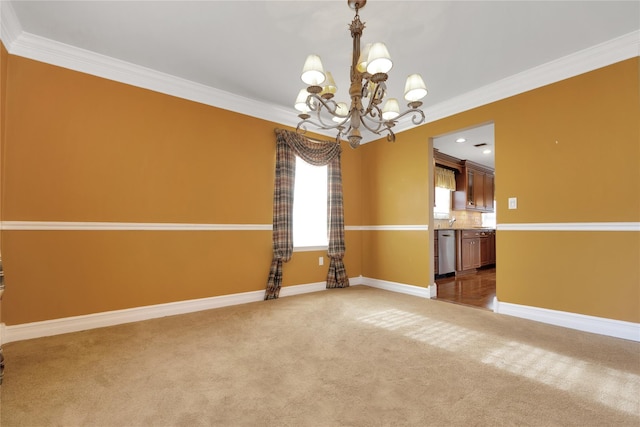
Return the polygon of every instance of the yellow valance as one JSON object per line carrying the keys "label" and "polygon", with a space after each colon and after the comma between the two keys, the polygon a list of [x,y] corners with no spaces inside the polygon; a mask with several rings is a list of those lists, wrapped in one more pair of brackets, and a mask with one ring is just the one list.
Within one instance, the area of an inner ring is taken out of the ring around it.
{"label": "yellow valance", "polygon": [[439,167],[436,166],[435,171],[435,187],[439,187],[454,191],[456,190],[455,172],[451,170]]}

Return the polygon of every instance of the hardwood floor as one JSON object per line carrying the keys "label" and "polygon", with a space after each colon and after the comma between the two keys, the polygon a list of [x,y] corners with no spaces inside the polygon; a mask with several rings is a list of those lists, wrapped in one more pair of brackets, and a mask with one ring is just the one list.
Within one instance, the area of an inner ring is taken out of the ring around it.
{"label": "hardwood floor", "polygon": [[454,276],[438,279],[435,281],[437,288],[437,297],[436,299],[449,302],[477,307],[490,310],[493,310],[494,300],[496,293],[496,267],[479,269],[476,273],[458,276]]}

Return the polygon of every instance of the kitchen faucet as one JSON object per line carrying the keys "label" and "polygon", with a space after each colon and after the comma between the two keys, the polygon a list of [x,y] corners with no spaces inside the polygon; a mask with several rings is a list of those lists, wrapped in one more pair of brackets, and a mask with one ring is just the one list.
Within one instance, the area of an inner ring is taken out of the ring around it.
{"label": "kitchen faucet", "polygon": [[449,220],[449,227],[452,227],[454,222],[456,221],[456,219],[454,216],[453,218]]}

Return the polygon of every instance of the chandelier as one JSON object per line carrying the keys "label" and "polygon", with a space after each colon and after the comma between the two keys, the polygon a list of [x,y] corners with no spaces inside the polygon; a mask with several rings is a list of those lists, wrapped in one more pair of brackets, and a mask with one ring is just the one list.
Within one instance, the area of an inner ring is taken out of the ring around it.
{"label": "chandelier", "polygon": [[411,115],[413,124],[417,125],[423,123],[425,119],[424,112],[418,108],[422,105],[421,99],[428,93],[425,84],[420,74],[410,74],[405,83],[404,97],[408,102],[408,110],[401,113],[397,98],[389,98],[381,109],[380,107],[386,94],[386,81],[393,64],[388,51],[384,43],[367,44],[361,52],[360,40],[365,25],[360,20],[358,11],[366,5],[366,0],[347,0],[349,7],[355,10],[355,16],[349,27],[353,41],[353,47],[349,93],[351,100],[350,106],[343,102],[336,102],[333,98],[337,90],[335,82],[330,72],[324,72],[319,55],[309,55],[304,64],[301,79],[308,87],[300,91],[294,107],[301,112],[298,116],[302,119],[297,125],[296,132],[303,134],[307,131],[307,123],[324,130],[337,129],[336,143],[340,141],[341,137],[346,136],[352,148],[357,148],[362,138],[361,127],[377,135],[386,134],[388,141],[395,142],[395,135],[392,129],[400,118]]}

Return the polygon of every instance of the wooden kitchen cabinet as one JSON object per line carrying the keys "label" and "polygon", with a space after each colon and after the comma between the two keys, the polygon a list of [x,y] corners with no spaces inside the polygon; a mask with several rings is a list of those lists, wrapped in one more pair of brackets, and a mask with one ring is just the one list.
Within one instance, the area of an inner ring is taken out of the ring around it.
{"label": "wooden kitchen cabinet", "polygon": [[474,270],[480,267],[487,265],[495,264],[495,233],[493,230],[481,229],[476,230],[458,230],[457,235],[458,251],[456,271],[463,272],[469,270]]}
{"label": "wooden kitchen cabinet", "polygon": [[456,190],[453,195],[453,210],[468,210],[484,212],[494,212],[494,170],[469,161],[463,161],[462,173],[456,175]]}
{"label": "wooden kitchen cabinet", "polygon": [[494,230],[492,231],[491,231],[488,238],[489,240],[489,247],[488,264],[496,264],[496,247],[495,230]]}
{"label": "wooden kitchen cabinet", "polygon": [[485,212],[494,212],[494,204],[495,194],[494,195],[495,188],[495,180],[494,173],[486,173],[484,177],[484,185],[483,190],[484,206]]}
{"label": "wooden kitchen cabinet", "polygon": [[491,240],[489,236],[485,236],[480,238],[480,266],[483,266],[491,264],[492,251],[491,248]]}
{"label": "wooden kitchen cabinet", "polygon": [[481,266],[480,253],[480,238],[473,238],[471,239],[462,239],[461,248],[461,262],[460,269],[461,271],[473,269],[477,268]]}
{"label": "wooden kitchen cabinet", "polygon": [[462,271],[471,270],[481,266],[480,247],[480,242],[479,231],[469,230],[460,230],[456,232],[457,242],[458,254],[456,262],[457,266],[456,271]]}

